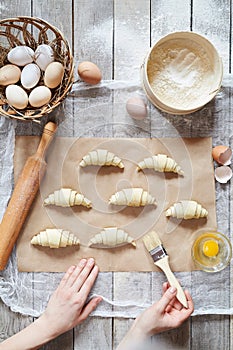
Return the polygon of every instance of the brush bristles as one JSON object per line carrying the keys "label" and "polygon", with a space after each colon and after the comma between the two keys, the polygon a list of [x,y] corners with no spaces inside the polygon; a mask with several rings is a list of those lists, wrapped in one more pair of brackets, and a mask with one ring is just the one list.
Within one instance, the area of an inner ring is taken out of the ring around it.
{"label": "brush bristles", "polygon": [[146,247],[149,252],[151,251],[158,246],[161,246],[162,244],[162,243],[158,235],[155,231],[152,231],[146,235],[143,239],[143,241]]}

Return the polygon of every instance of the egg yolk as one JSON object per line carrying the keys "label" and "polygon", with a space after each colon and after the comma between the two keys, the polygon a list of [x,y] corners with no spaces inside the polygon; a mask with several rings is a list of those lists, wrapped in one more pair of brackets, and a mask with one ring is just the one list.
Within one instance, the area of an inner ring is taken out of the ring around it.
{"label": "egg yolk", "polygon": [[219,246],[217,242],[213,240],[206,240],[208,241],[204,242],[203,247],[203,252],[205,256],[209,257],[213,257],[217,255],[219,251]]}

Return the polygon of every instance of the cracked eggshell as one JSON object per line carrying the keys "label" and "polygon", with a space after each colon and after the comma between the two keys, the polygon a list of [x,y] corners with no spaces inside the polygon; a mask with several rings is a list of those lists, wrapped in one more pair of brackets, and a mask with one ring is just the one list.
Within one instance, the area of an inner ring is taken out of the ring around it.
{"label": "cracked eggshell", "polygon": [[35,87],[31,92],[29,96],[29,102],[32,107],[37,107],[37,108],[47,104],[50,100],[52,95],[50,90],[48,87],[44,86],[37,86],[39,87]]}
{"label": "cracked eggshell", "polygon": [[222,165],[227,165],[231,164],[232,151],[230,147],[223,145],[218,145],[213,148],[212,153],[213,159],[218,163]]}
{"label": "cracked eggshell", "polygon": [[28,103],[28,96],[24,89],[17,85],[8,85],[5,91],[6,97],[9,104],[14,107],[18,109],[23,109],[27,107]]}
{"label": "cracked eggshell", "polygon": [[6,86],[8,85],[17,83],[19,80],[21,75],[21,71],[19,67],[15,65],[11,64],[8,64],[0,68],[0,85]]}
{"label": "cracked eggshell", "polygon": [[47,67],[45,71],[44,78],[44,82],[46,86],[52,89],[52,88],[56,88],[61,82],[63,78],[64,72],[64,66],[59,62],[51,62]]}
{"label": "cracked eggshell", "polygon": [[47,67],[50,63],[54,61],[54,53],[52,47],[46,44],[42,44],[38,46],[35,52],[35,63],[39,66],[42,71],[45,71]]}
{"label": "cracked eggshell", "polygon": [[30,47],[26,46],[17,46],[12,49],[9,52],[7,56],[9,62],[18,66],[25,66],[25,65],[33,62],[34,54],[34,52]]}
{"label": "cracked eggshell", "polygon": [[23,68],[21,75],[21,82],[22,86],[26,89],[30,89],[36,86],[40,79],[41,73],[40,68],[34,63],[30,63]]}
{"label": "cracked eggshell", "polygon": [[133,118],[137,120],[141,120],[147,117],[147,107],[143,99],[139,97],[132,97],[130,98],[129,98],[126,104],[126,109],[129,115]]}
{"label": "cracked eggshell", "polygon": [[231,179],[232,175],[232,171],[230,167],[224,165],[224,166],[217,167],[215,170],[215,177],[218,182],[222,183],[226,183]]}

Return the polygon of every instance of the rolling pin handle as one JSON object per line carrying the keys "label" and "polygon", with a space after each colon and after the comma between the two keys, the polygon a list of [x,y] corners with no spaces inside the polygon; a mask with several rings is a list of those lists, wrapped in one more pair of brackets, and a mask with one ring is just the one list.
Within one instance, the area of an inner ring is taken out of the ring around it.
{"label": "rolling pin handle", "polygon": [[48,148],[50,144],[53,139],[55,133],[57,129],[57,125],[56,124],[52,122],[48,122],[44,127],[42,136],[37,150],[36,155],[41,158],[44,158],[44,155]]}

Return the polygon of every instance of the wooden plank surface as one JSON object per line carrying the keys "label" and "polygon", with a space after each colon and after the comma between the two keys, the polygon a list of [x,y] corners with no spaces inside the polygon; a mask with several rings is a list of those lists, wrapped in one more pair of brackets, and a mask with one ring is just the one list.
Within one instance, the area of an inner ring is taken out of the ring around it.
{"label": "wooden plank surface", "polygon": [[[230,69],[230,53],[229,49],[230,41],[230,12],[231,6],[229,1],[225,0],[220,0],[215,2],[209,1],[193,0],[193,12],[192,29],[202,35],[206,36],[215,46],[221,54],[223,63],[224,71],[226,74]],[[209,349],[230,349],[229,329],[230,325],[229,316],[198,316],[193,318],[192,319],[192,337],[191,342],[194,349],[202,348]],[[218,215],[217,219],[219,230],[223,232],[228,232],[229,228],[228,222],[228,217],[230,217],[229,206],[226,208],[226,197],[230,199],[229,192],[229,186],[224,187],[216,183],[216,189],[218,193],[217,209]],[[212,116],[216,122],[213,128],[212,134],[214,137],[215,144],[229,144],[228,134],[229,126],[226,115],[223,113],[216,107],[217,114],[216,117]],[[224,298],[224,290],[222,290],[222,297],[220,293],[219,298]],[[205,337],[208,332],[208,338]]]}
{"label": "wooden plank surface", "polygon": [[[46,6],[42,0],[21,0],[15,1],[2,2],[0,9],[0,18],[13,17],[19,15],[29,15],[42,17],[58,27],[64,32],[72,47],[76,64],[82,60],[90,60],[98,64],[102,70],[104,79],[139,79],[138,68],[151,44],[155,43],[160,37],[172,31],[187,30],[193,30],[209,37],[221,53],[225,72],[231,71],[232,53],[231,19],[232,13],[231,1],[225,0],[208,1],[196,0],[103,0],[99,1],[91,0],[65,0],[61,1],[51,0],[46,1]],[[179,329],[155,336],[152,340],[154,347],[164,350],[171,349],[209,349],[213,350],[226,349],[233,349],[231,338],[233,333],[233,323],[229,316],[196,316],[186,323]],[[95,106],[95,101],[89,101],[86,107],[90,104],[92,109],[85,119],[85,124],[80,125],[79,115],[80,111],[79,105],[75,101],[67,103],[68,116],[59,128],[59,134],[63,136],[84,136],[94,135],[111,136],[134,135],[137,126],[142,126],[129,118],[125,112],[125,103],[127,96],[113,93],[107,97],[115,104],[118,111],[106,108],[106,120],[95,120],[97,127],[93,129],[93,112],[98,110]],[[115,349],[132,322],[132,319],[117,319],[92,317],[80,326],[46,345],[43,349],[61,349],[65,350],[78,349],[90,350],[95,349]],[[0,341],[8,337],[32,322],[32,318],[19,315],[12,312],[0,301]],[[151,274],[134,275],[128,274],[112,274],[113,283],[109,288],[109,298],[118,297],[127,291],[127,283],[131,280],[136,278],[143,284],[151,286],[153,282]],[[161,119],[161,112],[155,111],[152,120],[148,119],[140,134],[145,137],[156,136],[162,136],[168,129],[169,116]],[[36,135],[40,133],[41,127],[32,123],[24,123],[18,122],[16,131],[18,135],[23,134]],[[174,125],[183,136],[193,136],[192,122],[188,119],[177,118]],[[218,141],[225,141],[225,124],[220,122],[220,118],[229,124],[229,119],[220,113],[216,119],[216,125],[213,132]],[[225,208],[225,204],[220,195],[218,204],[220,208],[220,215],[219,222],[226,230],[231,230],[231,223],[226,227],[226,217],[232,215],[232,208]],[[232,200],[231,189],[218,186],[218,190],[224,197],[227,190]],[[101,124],[107,124],[114,113],[113,124],[101,130]],[[207,130],[208,124],[205,128],[200,131],[204,137]],[[80,101],[83,109],[85,102]],[[153,295],[148,296],[153,302]]]}
{"label": "wooden plank surface", "polygon": [[[74,1],[74,21],[73,42],[75,65],[75,73],[77,78],[77,72],[78,64],[83,61],[91,61],[99,66],[101,70],[104,79],[112,79],[112,49],[113,15],[113,6],[112,1],[99,0],[97,5],[95,0],[86,1],[82,0],[80,1]],[[111,129],[103,125],[108,125],[108,121],[112,113],[111,104],[107,105],[104,120],[98,117],[98,110],[94,99],[88,100],[81,103],[78,98],[74,100],[73,111],[74,135],[77,137],[101,135],[104,136],[111,136]],[[91,317],[83,324],[75,329],[74,338],[74,350],[83,349],[95,350],[100,346],[104,349],[112,349],[112,318],[106,318]],[[112,286],[110,285],[108,290],[105,295],[107,298],[112,299]],[[102,104],[107,102],[104,98]]]}
{"label": "wooden plank surface", "polygon": [[[23,316],[20,314],[12,312],[1,300],[0,302],[0,341],[1,341],[11,336],[19,331],[25,327],[33,321],[32,317]],[[23,8],[24,16],[31,16],[31,0],[21,0],[19,1],[17,0],[4,5],[1,1],[0,8],[0,17],[1,19],[14,17],[20,15],[18,14],[23,13],[19,10]],[[33,301],[33,295],[29,301],[29,306]]]}
{"label": "wooden plank surface", "polygon": [[[140,67],[150,46],[150,1],[146,0],[142,1],[138,0],[130,0],[126,1],[115,1],[114,6],[114,79],[138,81],[140,78]],[[125,108],[125,104],[128,98],[138,94],[123,91],[114,95],[114,118],[113,133],[115,137],[123,137],[127,134],[128,137],[133,137],[137,126],[144,126],[140,130],[140,137],[150,137],[150,124],[138,123],[127,115]],[[150,285],[150,274],[130,273],[121,273],[119,274],[114,274],[114,299],[128,299],[128,286],[132,283],[136,283],[146,286]],[[132,322],[130,319],[115,318],[113,325],[114,338],[113,349],[115,349],[129,328]],[[143,301],[147,298],[149,292],[149,300],[151,300],[150,290],[144,295],[144,300],[142,294],[143,288],[137,297]]]}
{"label": "wooden plank surface", "polygon": [[[171,0],[167,1],[160,1],[152,0],[151,5],[151,40],[152,46],[163,36],[175,31],[190,31],[190,2],[181,0],[175,2]],[[174,131],[178,130],[182,136],[190,136],[190,126],[187,124],[184,129],[183,118],[178,117],[175,120],[163,113],[155,111],[151,120],[151,129],[152,137],[163,137],[169,133],[174,137]],[[153,337],[152,342],[155,347],[162,350],[169,349],[190,349],[190,337],[189,328],[190,321],[187,321],[179,330],[179,332],[173,331],[160,334]],[[156,282],[153,278],[153,283],[157,283]],[[166,123],[169,119],[169,124]]]}

